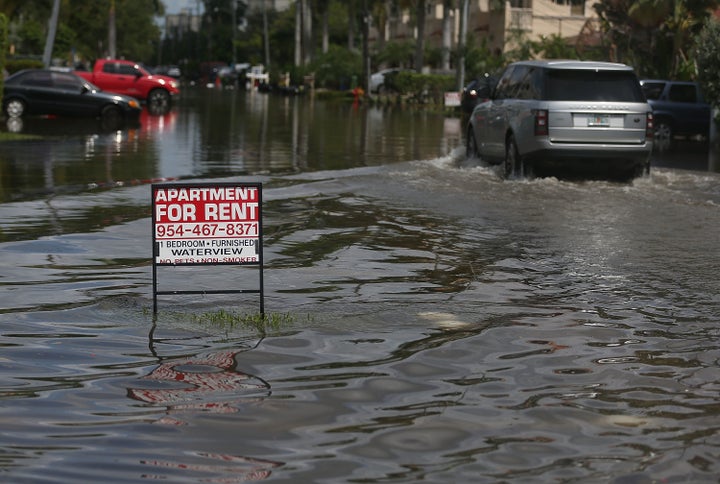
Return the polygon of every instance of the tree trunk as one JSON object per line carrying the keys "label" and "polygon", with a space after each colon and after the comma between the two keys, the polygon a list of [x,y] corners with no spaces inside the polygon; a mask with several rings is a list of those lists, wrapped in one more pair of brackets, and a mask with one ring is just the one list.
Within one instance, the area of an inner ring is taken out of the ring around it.
{"label": "tree trunk", "polygon": [[312,27],[312,8],[310,0],[304,0],[304,6],[302,14],[303,34],[302,39],[303,61],[303,65],[308,65],[311,61],[313,56]]}
{"label": "tree trunk", "polygon": [[453,0],[444,0],[443,5],[442,37],[441,68],[445,73],[450,70],[450,56],[452,45],[452,19],[451,15]]}
{"label": "tree trunk", "polygon": [[296,0],[295,23],[295,36],[294,63],[296,67],[301,66],[303,61],[302,52],[302,43],[303,35],[302,17],[304,10],[304,4],[306,0]]}
{"label": "tree trunk", "polygon": [[457,57],[457,87],[458,91],[461,91],[465,84],[465,51],[467,32],[468,4],[469,0],[461,0],[459,16],[459,22],[460,20],[457,48],[458,52]]}
{"label": "tree trunk", "polygon": [[326,8],[322,16],[322,53],[325,54],[329,51],[329,15],[328,8]]}
{"label": "tree trunk", "polygon": [[355,6],[355,0],[349,0],[347,4],[348,12],[348,50],[353,51],[355,50],[355,46],[354,42],[355,38],[355,15],[356,11]]}
{"label": "tree trunk", "polygon": [[361,85],[366,95],[369,95],[370,64],[369,43],[369,36],[370,14],[368,8],[368,0],[363,0],[363,4],[362,13],[363,17],[362,26],[363,72],[363,78]]}
{"label": "tree trunk", "polygon": [[49,25],[43,57],[43,63],[46,68],[50,66],[52,57],[52,54],[59,16],[60,0],[55,0],[53,6],[51,17],[49,21]]}
{"label": "tree trunk", "polygon": [[418,0],[416,13],[417,19],[417,35],[414,59],[414,68],[416,72],[421,73],[424,63],[425,31],[426,7],[426,0]]}

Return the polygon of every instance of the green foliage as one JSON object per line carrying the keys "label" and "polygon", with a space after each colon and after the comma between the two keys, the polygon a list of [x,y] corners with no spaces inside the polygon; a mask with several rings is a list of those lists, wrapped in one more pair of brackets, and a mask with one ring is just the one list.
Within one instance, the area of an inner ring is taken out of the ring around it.
{"label": "green foliage", "polygon": [[351,88],[353,78],[357,80],[362,76],[362,59],[359,53],[349,52],[340,46],[334,45],[330,45],[327,53],[320,56],[308,66],[308,72],[314,72],[316,87],[330,88],[335,89],[346,89]]}
{"label": "green foliage", "polygon": [[33,19],[29,19],[22,23],[17,34],[20,40],[20,44],[16,45],[16,49],[29,53],[42,53],[44,49],[45,39],[45,29],[39,20]]}
{"label": "green foliage", "polygon": [[709,13],[719,6],[718,0],[625,0],[600,0],[593,6],[601,21],[607,44],[612,49],[609,53],[610,59],[632,65],[641,76],[674,79],[691,79],[693,75],[691,52],[694,41]]}
{"label": "green foliage", "polygon": [[[153,2],[146,0],[115,0],[116,11],[117,55],[131,60],[149,63],[153,63],[155,51],[160,39],[161,33],[159,28],[154,22],[155,7]],[[99,38],[107,39],[107,26],[104,31],[105,35]],[[107,11],[102,18],[107,19]]]}
{"label": "green foliage", "polygon": [[488,73],[494,73],[500,70],[507,62],[504,56],[499,52],[492,52],[489,47],[487,38],[483,37],[479,45],[475,45],[475,36],[468,38],[465,55],[465,63],[466,71],[470,76],[470,78],[476,78]]}
{"label": "green foliage", "polygon": [[385,44],[381,50],[375,54],[373,65],[377,66],[384,65],[398,67],[407,67],[413,65],[414,47],[414,43],[409,41],[393,41]]}
{"label": "green foliage", "polygon": [[[7,71],[6,66],[6,53],[8,49],[8,31],[7,29],[8,25],[7,18],[4,14],[0,13],[0,93],[4,92],[3,91],[4,85],[4,73]],[[0,94],[0,100],[2,97]]]}
{"label": "green foliage", "polygon": [[278,331],[284,326],[290,325],[293,321],[293,317],[288,314],[242,314],[222,309],[214,312],[205,313],[198,315],[191,315],[191,319],[197,323],[208,326],[212,326],[229,329],[236,328],[242,328],[255,330],[258,334],[264,334],[270,331]]}
{"label": "green foliage", "polygon": [[558,34],[554,34],[548,37],[543,37],[538,41],[532,42],[532,49],[537,57],[548,59],[578,59],[579,55],[574,47]]}
{"label": "green foliage", "polygon": [[720,21],[710,18],[705,23],[695,42],[694,50],[698,71],[698,80],[709,103],[716,107],[720,107],[720,49],[717,48],[720,43]]}
{"label": "green foliage", "polygon": [[397,88],[401,95],[408,96],[413,100],[420,102],[427,102],[442,103],[445,91],[455,91],[455,77],[451,75],[427,74],[423,74],[408,70],[399,72],[393,79],[395,87]]}
{"label": "green foliage", "polygon": [[11,56],[11,57],[6,58],[5,65],[6,70],[11,74],[20,70],[25,69],[40,68],[45,67],[40,57],[33,58],[21,57],[15,57]]}
{"label": "green foliage", "polygon": [[[53,58],[59,58],[69,62],[73,50],[86,61],[107,55],[108,44],[109,18],[111,0],[95,0],[89,3],[77,0],[65,0],[61,3],[58,27],[54,43]],[[116,42],[118,56],[140,61],[149,62],[154,56],[154,52],[160,38],[160,31],[153,21],[157,3],[144,0],[114,0],[115,8]],[[26,2],[18,7],[10,20],[14,34],[10,40],[19,56],[42,55],[45,46],[48,20],[51,14],[52,0],[42,2]]]}

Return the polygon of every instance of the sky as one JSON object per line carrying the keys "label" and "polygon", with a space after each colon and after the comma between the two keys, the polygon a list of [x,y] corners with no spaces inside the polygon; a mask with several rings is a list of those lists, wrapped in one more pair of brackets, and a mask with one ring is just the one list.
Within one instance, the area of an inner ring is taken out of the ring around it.
{"label": "sky", "polygon": [[[193,14],[198,12],[198,0],[161,0],[165,6],[165,11],[166,15],[178,14],[182,9],[190,9]],[[156,24],[163,28],[164,28],[165,21],[164,17],[156,17]],[[199,2],[200,8],[200,12],[202,12],[204,7],[203,2]]]}
{"label": "sky", "polygon": [[[166,14],[176,14],[180,12],[183,8],[190,8],[194,13],[197,9],[198,3],[196,0],[162,0],[166,8]],[[199,3],[202,9],[202,2]]]}

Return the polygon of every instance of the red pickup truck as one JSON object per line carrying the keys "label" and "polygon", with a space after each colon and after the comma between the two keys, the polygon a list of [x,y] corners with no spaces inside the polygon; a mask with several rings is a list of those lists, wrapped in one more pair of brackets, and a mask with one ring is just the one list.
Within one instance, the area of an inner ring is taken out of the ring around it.
{"label": "red pickup truck", "polygon": [[149,107],[160,111],[169,108],[172,97],[179,93],[179,85],[177,80],[171,77],[152,74],[133,61],[112,59],[98,59],[95,63],[92,71],[77,70],[73,72],[91,82],[103,90],[130,96],[145,102]]}

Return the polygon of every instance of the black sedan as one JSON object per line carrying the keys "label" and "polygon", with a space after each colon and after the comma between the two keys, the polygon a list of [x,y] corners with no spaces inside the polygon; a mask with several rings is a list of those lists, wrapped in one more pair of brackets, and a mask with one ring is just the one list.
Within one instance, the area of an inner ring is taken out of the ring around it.
{"label": "black sedan", "polygon": [[470,114],[478,103],[486,100],[491,96],[492,90],[496,82],[496,78],[486,73],[484,76],[474,79],[466,86],[464,88],[461,94],[461,105],[464,112]]}
{"label": "black sedan", "polygon": [[92,117],[100,119],[104,125],[120,126],[123,122],[134,121],[138,119],[142,109],[140,104],[135,98],[102,91],[100,88],[72,73],[46,69],[26,69],[13,74],[4,81],[3,100],[2,106],[4,114],[8,119],[17,118],[27,115],[47,115],[81,117]]}

